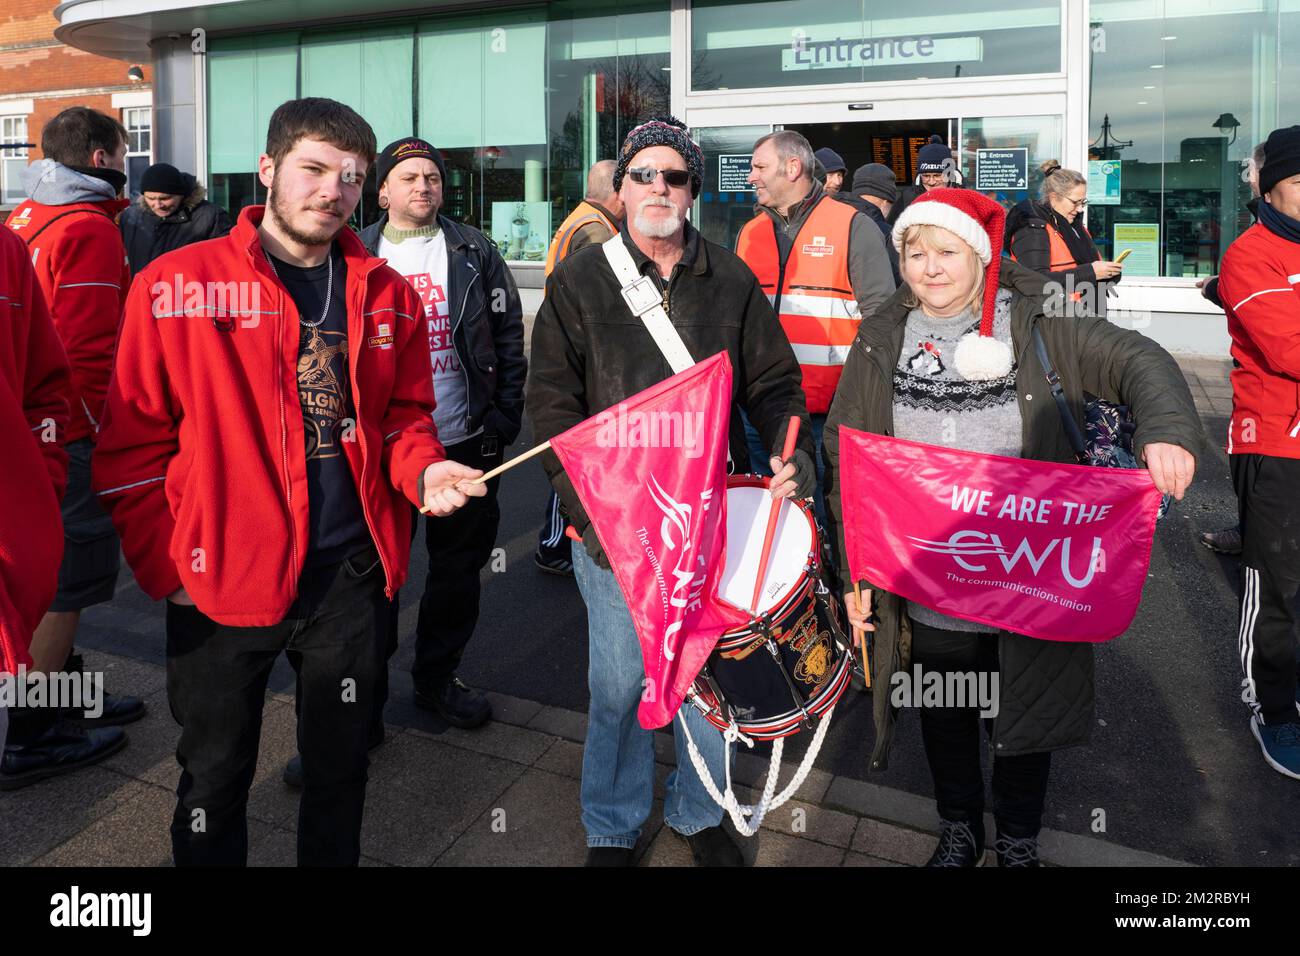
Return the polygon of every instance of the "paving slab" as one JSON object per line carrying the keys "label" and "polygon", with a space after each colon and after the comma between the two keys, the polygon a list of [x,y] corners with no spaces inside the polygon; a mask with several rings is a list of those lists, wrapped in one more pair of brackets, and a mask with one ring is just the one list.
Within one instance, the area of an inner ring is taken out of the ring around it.
{"label": "paving slab", "polygon": [[579,816],[579,783],[573,779],[534,768],[528,770],[478,818],[437,861],[439,865],[507,866],[576,866],[584,863],[586,850],[585,834]]}
{"label": "paving slab", "polygon": [[38,782],[22,789],[0,793],[0,865],[25,865],[48,853],[120,806],[132,800],[142,792],[144,784],[101,766],[93,766],[58,777]]}
{"label": "paving slab", "polygon": [[511,724],[493,720],[477,728],[466,730],[448,726],[445,730],[435,733],[423,729],[409,728],[409,734],[423,736],[449,745],[531,766],[549,747],[553,738],[546,734]]}
{"label": "paving slab", "polygon": [[34,861],[34,865],[88,867],[117,866],[169,866],[172,858],[170,826],[175,804],[173,795],[160,788],[136,784],[132,789],[132,796],[78,832],[64,843]]}

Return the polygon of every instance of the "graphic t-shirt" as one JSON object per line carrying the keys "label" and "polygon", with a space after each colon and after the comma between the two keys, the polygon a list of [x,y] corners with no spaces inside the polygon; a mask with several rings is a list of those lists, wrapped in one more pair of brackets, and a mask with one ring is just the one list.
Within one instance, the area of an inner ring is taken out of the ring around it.
{"label": "graphic t-shirt", "polygon": [[304,427],[310,522],[308,565],[331,564],[361,549],[371,539],[342,443],[355,439],[355,415],[348,360],[349,349],[346,306],[346,264],[337,245],[330,249],[334,276],[327,314],[317,327],[309,324],[320,320],[325,309],[330,268],[328,262],[314,267],[297,267],[271,256],[274,267],[299,311],[298,389]]}
{"label": "graphic t-shirt", "polygon": [[[378,255],[388,261],[389,265],[405,277],[419,295],[425,312],[436,402],[434,420],[440,441],[445,445],[452,445],[471,437],[467,432],[467,379],[452,341],[451,310],[447,295],[449,262],[445,233],[440,229],[430,234],[403,235],[400,231],[385,229],[378,247]],[[402,237],[395,241],[391,235]]]}

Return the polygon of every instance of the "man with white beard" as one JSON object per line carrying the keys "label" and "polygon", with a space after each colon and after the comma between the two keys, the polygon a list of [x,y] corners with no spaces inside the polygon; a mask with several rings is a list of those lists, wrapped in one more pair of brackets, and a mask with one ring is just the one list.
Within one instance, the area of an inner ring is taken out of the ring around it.
{"label": "man with white beard", "polygon": [[[797,451],[786,462],[775,456],[764,462],[774,473],[773,496],[811,495],[815,480],[807,417],[796,357],[753,273],[733,253],[703,238],[685,219],[702,182],[703,154],[678,120],[654,119],[631,130],[620,152],[613,183],[627,209],[627,220],[618,238],[639,276],[628,286],[644,292],[647,278],[690,356],[698,362],[726,349],[734,370],[732,403],[744,409],[769,448],[779,448],[791,414],[803,419]],[[627,866],[652,804],[654,780],[654,734],[636,721],[644,675],[641,653],[626,601],[582,505],[553,452],[546,452],[543,463],[583,542],[572,547],[575,576],[588,611],[590,704],[581,789],[582,818],[587,837],[589,866]],[[639,316],[631,311],[603,246],[589,246],[570,255],[552,273],[534,327],[526,407],[541,442],[671,376],[672,369]],[[739,850],[721,828],[722,809],[710,797],[692,765],[683,736],[677,736],[677,770],[667,779],[664,822],[688,843],[698,865],[742,865]],[[682,711],[714,780],[724,779],[724,744],[721,735],[688,703]],[[732,428],[731,454],[743,472],[749,457],[740,427]]]}

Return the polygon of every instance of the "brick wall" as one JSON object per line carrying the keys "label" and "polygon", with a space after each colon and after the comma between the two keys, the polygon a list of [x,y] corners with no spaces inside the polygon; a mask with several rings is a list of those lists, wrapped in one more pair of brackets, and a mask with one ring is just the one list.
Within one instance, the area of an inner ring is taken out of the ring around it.
{"label": "brick wall", "polygon": [[27,115],[27,140],[38,145],[29,152],[29,161],[42,158],[39,143],[44,123],[66,107],[81,105],[99,110],[121,121],[121,110],[112,107],[112,93],[150,91],[151,67],[147,62],[138,64],[144,71],[145,81],[133,83],[126,76],[131,63],[87,53],[60,43],[53,36],[58,23],[52,12],[56,4],[51,0],[4,0],[0,14],[0,113],[6,99],[33,99],[34,110]]}

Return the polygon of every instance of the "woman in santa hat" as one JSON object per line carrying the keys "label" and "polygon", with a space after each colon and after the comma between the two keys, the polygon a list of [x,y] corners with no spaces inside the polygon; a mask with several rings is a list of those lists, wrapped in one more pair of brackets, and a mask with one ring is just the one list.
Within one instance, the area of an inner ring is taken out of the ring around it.
{"label": "woman in santa hat", "polygon": [[[847,569],[838,478],[840,426],[980,453],[1073,464],[1073,452],[1031,341],[1031,329],[1039,327],[1077,422],[1084,421],[1084,392],[1130,406],[1137,425],[1133,446],[1161,491],[1180,498],[1192,479],[1202,429],[1186,382],[1171,356],[1152,340],[1097,319],[1067,318],[1049,305],[1043,277],[1001,256],[1006,213],[998,203],[975,191],[939,188],[911,202],[892,229],[904,282],[892,300],[861,323],[825,426],[826,494],[839,569]],[[1091,644],[1037,640],[944,614],[862,582],[862,601],[856,601],[852,581],[844,581],[850,624],[874,632],[875,744],[869,767],[884,770],[896,715],[889,702],[892,676],[919,664],[926,673],[998,671],[998,715],[990,729],[995,845],[999,865],[1035,865],[1052,750],[1086,742],[1093,720],[1093,654]],[[985,854],[984,792],[978,707],[921,707],[921,730],[943,829],[930,866],[976,866]]]}

